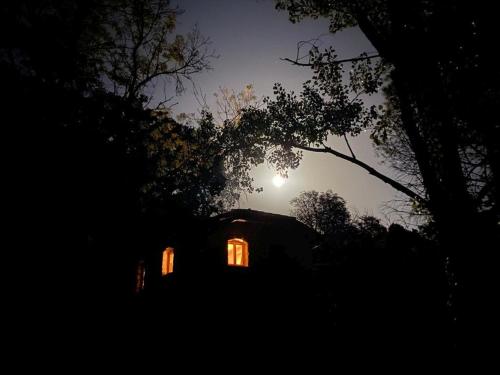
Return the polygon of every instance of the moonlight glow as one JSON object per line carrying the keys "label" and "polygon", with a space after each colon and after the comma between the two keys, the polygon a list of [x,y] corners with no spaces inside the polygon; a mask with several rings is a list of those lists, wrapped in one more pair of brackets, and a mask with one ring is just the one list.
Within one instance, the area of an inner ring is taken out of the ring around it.
{"label": "moonlight glow", "polygon": [[279,188],[285,183],[285,179],[282,177],[278,175],[275,175],[272,180],[273,185]]}

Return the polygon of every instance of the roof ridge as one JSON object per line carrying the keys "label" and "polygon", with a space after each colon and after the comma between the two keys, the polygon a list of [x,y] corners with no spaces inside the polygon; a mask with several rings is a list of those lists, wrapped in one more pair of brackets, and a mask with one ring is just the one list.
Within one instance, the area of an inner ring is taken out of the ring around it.
{"label": "roof ridge", "polygon": [[225,215],[231,213],[240,213],[238,212],[247,213],[253,213],[263,215],[280,217],[283,218],[296,220],[297,219],[293,216],[286,215],[282,214],[268,212],[264,211],[256,210],[249,208],[244,209],[240,208],[235,208],[237,209],[232,209],[229,211],[225,213],[224,213],[220,215]]}

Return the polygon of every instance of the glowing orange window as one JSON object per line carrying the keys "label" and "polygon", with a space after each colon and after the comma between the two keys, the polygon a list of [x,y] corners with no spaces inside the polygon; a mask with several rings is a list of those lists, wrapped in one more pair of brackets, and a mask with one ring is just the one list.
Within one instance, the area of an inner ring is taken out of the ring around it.
{"label": "glowing orange window", "polygon": [[228,265],[248,267],[249,263],[248,248],[248,244],[245,240],[237,238],[232,239],[228,240],[227,247],[228,261]]}
{"label": "glowing orange window", "polygon": [[173,272],[174,262],[174,249],[170,247],[168,247],[163,251],[162,264],[162,275],[166,275]]}

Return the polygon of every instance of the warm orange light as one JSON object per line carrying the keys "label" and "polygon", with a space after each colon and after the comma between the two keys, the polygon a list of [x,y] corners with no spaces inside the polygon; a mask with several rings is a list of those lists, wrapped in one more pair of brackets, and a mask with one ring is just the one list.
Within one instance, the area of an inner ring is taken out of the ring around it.
{"label": "warm orange light", "polygon": [[162,264],[162,275],[166,275],[173,272],[174,260],[174,249],[170,247],[168,247],[163,251]]}
{"label": "warm orange light", "polygon": [[228,265],[248,267],[249,263],[248,248],[248,244],[244,239],[234,238],[229,240],[227,246],[228,252]]}

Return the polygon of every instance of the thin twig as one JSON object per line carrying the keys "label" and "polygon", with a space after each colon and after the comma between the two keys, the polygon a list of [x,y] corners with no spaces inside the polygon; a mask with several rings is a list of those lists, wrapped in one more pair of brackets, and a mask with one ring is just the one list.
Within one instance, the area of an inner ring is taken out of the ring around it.
{"label": "thin twig", "polygon": [[[340,64],[348,62],[353,62],[367,60],[373,58],[377,58],[381,56],[377,54],[373,55],[367,56],[362,56],[354,58],[345,59],[337,60],[330,63]],[[330,64],[321,62],[317,63],[302,63],[297,60],[293,60],[288,58],[280,58],[280,60],[289,62],[296,66],[311,67],[321,65],[319,66]]]}
{"label": "thin twig", "polygon": [[354,160],[355,158],[356,160],[356,158],[355,154],[354,154],[352,149],[350,145],[346,136],[346,134],[343,135],[345,136],[343,136],[348,147],[351,154]]}

